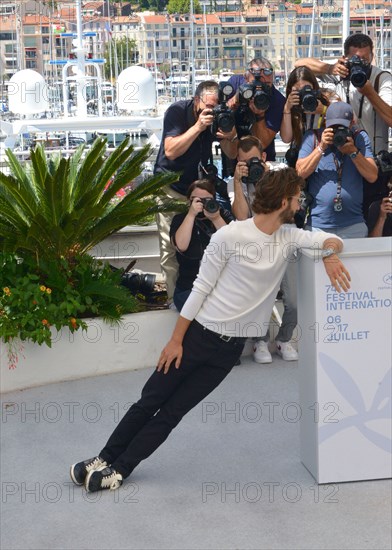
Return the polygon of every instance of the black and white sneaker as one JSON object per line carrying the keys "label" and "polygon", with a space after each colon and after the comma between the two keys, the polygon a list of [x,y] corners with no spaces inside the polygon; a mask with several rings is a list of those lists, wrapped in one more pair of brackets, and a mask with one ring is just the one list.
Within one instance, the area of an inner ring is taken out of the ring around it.
{"label": "black and white sneaker", "polygon": [[70,469],[70,476],[73,482],[77,485],[82,485],[85,481],[86,477],[88,473],[95,470],[99,468],[106,467],[107,463],[98,456],[91,458],[86,460],[72,465]]}
{"label": "black and white sneaker", "polygon": [[122,485],[123,481],[123,477],[116,470],[109,466],[88,472],[85,482],[85,487],[88,492],[93,492],[98,491],[104,489],[108,489],[113,490],[117,489]]}

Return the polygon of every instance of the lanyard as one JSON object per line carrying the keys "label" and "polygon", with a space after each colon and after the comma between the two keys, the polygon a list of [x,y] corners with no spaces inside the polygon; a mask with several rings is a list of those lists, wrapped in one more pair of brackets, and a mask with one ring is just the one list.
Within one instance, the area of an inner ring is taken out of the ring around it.
{"label": "lanyard", "polygon": [[332,152],[334,162],[336,167],[337,173],[337,182],[336,197],[339,201],[340,200],[342,188],[342,177],[343,165],[344,159],[343,159],[339,161],[336,156],[334,152]]}

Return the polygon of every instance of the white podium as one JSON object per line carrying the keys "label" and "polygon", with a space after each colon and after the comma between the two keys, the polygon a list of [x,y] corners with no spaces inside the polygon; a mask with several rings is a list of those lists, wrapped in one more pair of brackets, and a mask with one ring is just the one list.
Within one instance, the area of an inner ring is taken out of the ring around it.
{"label": "white podium", "polygon": [[392,363],[391,324],[392,308],[392,238],[347,239],[341,257],[352,277],[350,293],[337,293],[331,286],[318,253],[313,251],[303,251],[299,263],[298,291],[299,361],[301,420],[301,461],[319,483],[341,482],[387,478],[391,477],[392,459],[391,393],[392,389],[391,367]]}

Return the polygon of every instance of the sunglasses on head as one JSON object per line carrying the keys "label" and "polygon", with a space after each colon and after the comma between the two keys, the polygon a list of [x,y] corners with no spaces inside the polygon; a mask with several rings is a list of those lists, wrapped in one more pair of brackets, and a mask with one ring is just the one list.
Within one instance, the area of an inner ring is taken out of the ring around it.
{"label": "sunglasses on head", "polygon": [[253,74],[256,72],[262,73],[266,76],[268,76],[272,74],[273,73],[273,69],[269,68],[250,68],[249,71]]}

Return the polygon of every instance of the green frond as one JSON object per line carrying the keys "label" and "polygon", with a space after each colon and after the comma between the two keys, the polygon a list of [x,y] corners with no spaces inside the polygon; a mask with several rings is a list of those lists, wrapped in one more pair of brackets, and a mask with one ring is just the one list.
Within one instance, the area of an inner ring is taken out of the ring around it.
{"label": "green frond", "polygon": [[125,186],[133,182],[142,172],[144,164],[151,154],[151,147],[148,145],[137,151],[131,151],[132,155],[121,167],[116,174],[114,180],[102,199],[102,201],[107,202],[113,198],[117,192]]}
{"label": "green frond", "polygon": [[97,138],[94,142],[90,150],[88,150],[80,166],[75,179],[72,183],[71,194],[71,207],[79,207],[79,204],[84,200],[86,196],[88,197],[94,188],[94,179],[101,169],[105,161],[104,156],[106,148],[106,139],[101,138]]}

